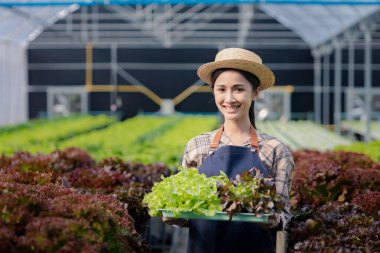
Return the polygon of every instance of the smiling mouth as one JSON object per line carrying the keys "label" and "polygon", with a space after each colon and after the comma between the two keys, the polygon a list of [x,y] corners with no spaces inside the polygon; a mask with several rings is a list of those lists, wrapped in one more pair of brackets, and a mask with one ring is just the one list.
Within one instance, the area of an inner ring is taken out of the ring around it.
{"label": "smiling mouth", "polygon": [[241,105],[234,105],[226,106],[228,105],[223,105],[223,108],[227,110],[228,111],[234,111],[241,107]]}

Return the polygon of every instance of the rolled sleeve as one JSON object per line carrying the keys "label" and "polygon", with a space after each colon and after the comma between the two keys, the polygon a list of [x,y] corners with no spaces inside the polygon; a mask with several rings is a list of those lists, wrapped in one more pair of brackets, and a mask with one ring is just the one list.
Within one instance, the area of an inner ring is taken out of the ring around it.
{"label": "rolled sleeve", "polygon": [[189,157],[187,151],[187,146],[184,151],[184,154],[182,160],[182,167],[186,169],[190,166],[188,166],[189,162]]}
{"label": "rolled sleeve", "polygon": [[192,167],[198,167],[199,161],[198,163],[198,158],[199,156],[197,152],[197,147],[195,139],[191,139],[187,144],[185,148],[183,157],[182,162],[182,167],[186,169]]}
{"label": "rolled sleeve", "polygon": [[276,192],[283,200],[285,204],[281,217],[285,227],[291,217],[290,208],[289,195],[293,177],[293,173],[295,164],[290,151],[285,145],[281,143],[281,144],[276,147],[273,166],[275,177]]}

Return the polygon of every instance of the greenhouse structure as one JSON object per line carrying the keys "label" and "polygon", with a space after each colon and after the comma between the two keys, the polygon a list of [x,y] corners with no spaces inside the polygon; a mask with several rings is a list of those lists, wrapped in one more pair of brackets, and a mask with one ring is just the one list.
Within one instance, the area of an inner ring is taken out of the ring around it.
{"label": "greenhouse structure", "polygon": [[[85,104],[81,106],[82,110],[94,110],[91,100],[98,100],[94,93],[107,92],[139,93],[144,95],[142,99],[148,98],[148,111],[165,104],[164,98],[171,99],[178,110],[199,111],[201,108],[188,108],[185,101],[191,94],[205,91],[203,86],[194,76],[194,70],[216,50],[227,47],[240,46],[259,51],[275,71],[279,71],[278,86],[291,85],[295,87],[293,94],[295,101],[291,103],[296,112],[303,112],[297,105],[305,104],[303,97],[313,100],[313,104],[302,105],[304,113],[309,112],[317,123],[331,124],[329,111],[339,132],[342,117],[349,119],[358,105],[346,98],[350,95],[363,97],[362,110],[371,115],[379,111],[377,83],[372,81],[377,79],[377,43],[378,5],[366,2],[362,6],[358,0],[354,5],[323,4],[303,4],[271,3],[258,5],[246,3],[241,5],[200,3],[192,5],[184,3],[163,5],[159,1],[146,5],[122,5],[123,1],[105,2],[100,4],[96,1],[38,1],[2,1],[1,39],[2,65],[1,85],[2,89],[1,124],[18,123],[38,116],[39,111],[48,112],[48,89],[55,86],[78,86],[79,90],[85,86],[86,98],[90,100],[90,109]],[[157,81],[145,78],[142,82],[138,78],[146,68],[156,73],[159,80],[169,71],[181,73],[165,81],[175,88],[163,86]],[[139,108],[131,108],[129,112],[123,108],[126,117],[134,114]],[[106,86],[91,87],[96,82]],[[146,49],[152,53],[141,54]],[[299,71],[295,76],[290,72]],[[371,117],[366,120],[368,126]],[[198,54],[196,48],[202,49]],[[63,73],[57,76],[56,72]]]}
{"label": "greenhouse structure", "polygon": [[[274,197],[262,193],[260,202],[253,202],[257,197],[238,192],[234,187],[246,183],[247,177],[236,179],[217,193],[228,199],[223,210],[212,209],[212,204],[201,208],[194,203],[211,188],[201,189],[201,180],[213,185],[217,182],[181,168],[186,162],[187,143],[194,137],[217,129],[223,123],[223,116],[215,102],[215,91],[197,76],[198,66],[213,61],[217,52],[227,48],[245,48],[258,54],[275,75],[275,85],[259,93],[255,101],[256,131],[268,134],[285,145],[294,163],[294,168],[286,174],[289,195],[284,204],[292,214],[288,221],[282,217],[273,246],[279,252],[380,252],[380,82],[380,0],[211,0],[0,0],[0,252],[186,252],[189,228],[174,227],[161,221],[162,210],[157,206],[170,199],[165,207],[177,218],[196,219],[214,219],[217,211],[225,211],[235,224],[242,213],[267,212],[268,217],[284,207]],[[180,206],[193,205],[187,209],[169,209],[181,194],[194,197],[178,201]],[[155,191],[163,191],[170,184],[170,191],[154,197]],[[276,179],[277,167],[273,165],[272,177]],[[192,184],[198,187],[198,193],[190,191]],[[176,189],[176,176],[182,182]],[[257,151],[263,145],[259,137]],[[278,191],[278,181],[271,187]],[[247,252],[237,246],[236,252]]]}

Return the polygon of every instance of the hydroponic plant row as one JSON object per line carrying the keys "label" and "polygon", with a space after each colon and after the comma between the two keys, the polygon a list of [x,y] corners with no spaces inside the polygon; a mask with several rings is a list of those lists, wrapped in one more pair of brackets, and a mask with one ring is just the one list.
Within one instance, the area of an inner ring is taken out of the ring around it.
{"label": "hydroponic plant row", "polygon": [[350,145],[340,145],[335,148],[336,150],[340,150],[356,152],[365,154],[371,158],[373,160],[377,162],[380,162],[380,141],[372,141],[368,143],[359,142],[355,142]]}
{"label": "hydroponic plant row", "polygon": [[[353,120],[351,121],[343,121],[342,124],[343,129],[345,129],[354,133],[360,134],[360,135],[364,136],[366,132],[366,126],[364,121],[358,120]],[[380,141],[380,122],[378,121],[372,121],[370,123],[371,137],[372,139]]]}
{"label": "hydroponic plant row", "polygon": [[74,148],[70,148],[63,151],[59,151],[46,155],[34,155],[25,152],[16,154],[12,156],[0,156],[0,252],[129,252],[148,252],[148,246],[142,235],[149,217],[146,209],[142,204],[143,196],[149,191],[155,181],[159,181],[161,175],[169,175],[169,170],[162,164],[144,165],[140,163],[125,162],[116,158],[109,158],[96,163],[85,151]]}
{"label": "hydroponic plant row", "polygon": [[9,155],[19,151],[27,151],[35,153],[40,152],[50,152],[58,148],[59,145],[62,141],[84,133],[106,127],[117,121],[115,118],[102,115],[94,116],[86,115],[84,116],[77,115],[65,118],[60,118],[49,120],[32,121],[28,123],[17,126],[0,128],[0,154],[7,154]]}
{"label": "hydroponic plant row", "polygon": [[294,178],[291,190],[291,203],[294,216],[289,227],[289,252],[324,252],[328,253],[339,252],[380,252],[380,163],[373,162],[369,157],[357,153],[340,151],[322,152],[305,150],[294,153],[296,167],[294,173]]}
{"label": "hydroponic plant row", "polygon": [[[109,157],[117,157],[127,160],[147,163],[162,162],[172,165],[178,165],[187,141],[198,134],[216,129],[218,123],[217,118],[212,116],[173,116],[169,117],[147,116],[138,116],[127,120],[123,122],[113,124],[106,128],[82,134],[79,134],[87,129],[91,129],[97,126],[96,120],[104,118],[94,118],[90,117],[76,118],[62,122],[58,119],[59,124],[54,120],[47,122],[41,123],[39,127],[23,128],[18,131],[13,131],[12,134],[0,135],[0,153],[11,154],[18,151],[26,151],[34,153],[47,153],[52,152],[57,149],[63,149],[69,147],[79,147],[86,150],[97,160]],[[67,139],[69,134],[71,138]]]}
{"label": "hydroponic plant row", "polygon": [[310,121],[290,121],[286,122],[276,121],[264,121],[262,122],[257,122],[258,129],[276,137],[288,145],[290,149],[295,150],[293,151],[304,149],[311,149],[323,151],[334,149],[338,145],[348,145],[352,142],[347,138],[336,134],[328,130],[317,124]]}
{"label": "hydroponic plant row", "polygon": [[[141,234],[148,219],[147,210],[142,203],[143,196],[149,192],[154,182],[159,181],[161,174],[168,176],[170,171],[162,164],[147,165],[125,162],[115,158],[108,158],[97,163],[84,151],[77,149],[69,149],[45,155],[32,155],[28,153],[18,153],[11,157],[1,156],[0,161],[0,239],[1,251],[44,252],[53,252],[58,250],[65,252],[146,252],[148,247]],[[380,164],[374,162],[366,156],[348,152],[333,152],[301,151],[294,153],[296,167],[292,191],[292,207],[294,215],[289,227],[289,252],[379,252]]]}

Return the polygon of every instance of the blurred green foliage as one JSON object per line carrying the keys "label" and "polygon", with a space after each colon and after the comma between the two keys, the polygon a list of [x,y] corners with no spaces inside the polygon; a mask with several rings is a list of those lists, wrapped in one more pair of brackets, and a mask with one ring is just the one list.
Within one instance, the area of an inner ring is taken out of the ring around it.
{"label": "blurred green foliage", "polygon": [[202,133],[216,129],[218,125],[218,119],[214,116],[192,115],[176,115],[172,116],[137,116],[119,123],[113,118],[105,116],[77,116],[27,123],[19,127],[13,126],[12,130],[0,128],[0,154],[9,155],[19,151],[27,151],[33,153],[50,153],[57,149],[64,149],[68,147],[78,147],[87,151],[97,160],[109,157],[119,157],[126,161],[136,161],[146,163],[162,162],[169,165],[177,166],[181,160],[186,143],[192,138]]}
{"label": "blurred green foliage", "polygon": [[356,142],[351,145],[345,146],[341,145],[336,147],[336,150],[349,151],[355,152],[362,153],[368,156],[373,160],[376,162],[380,162],[380,141],[374,141],[367,143],[360,142]]}
{"label": "blurred green foliage", "polygon": [[51,152],[57,149],[59,143],[64,140],[75,137],[80,134],[105,127],[117,121],[115,118],[102,115],[95,116],[85,115],[75,115],[68,117],[48,120],[34,121],[16,126],[0,128],[0,154],[5,154],[9,155],[19,151],[28,151],[32,153],[36,153],[40,152],[45,153]]}

